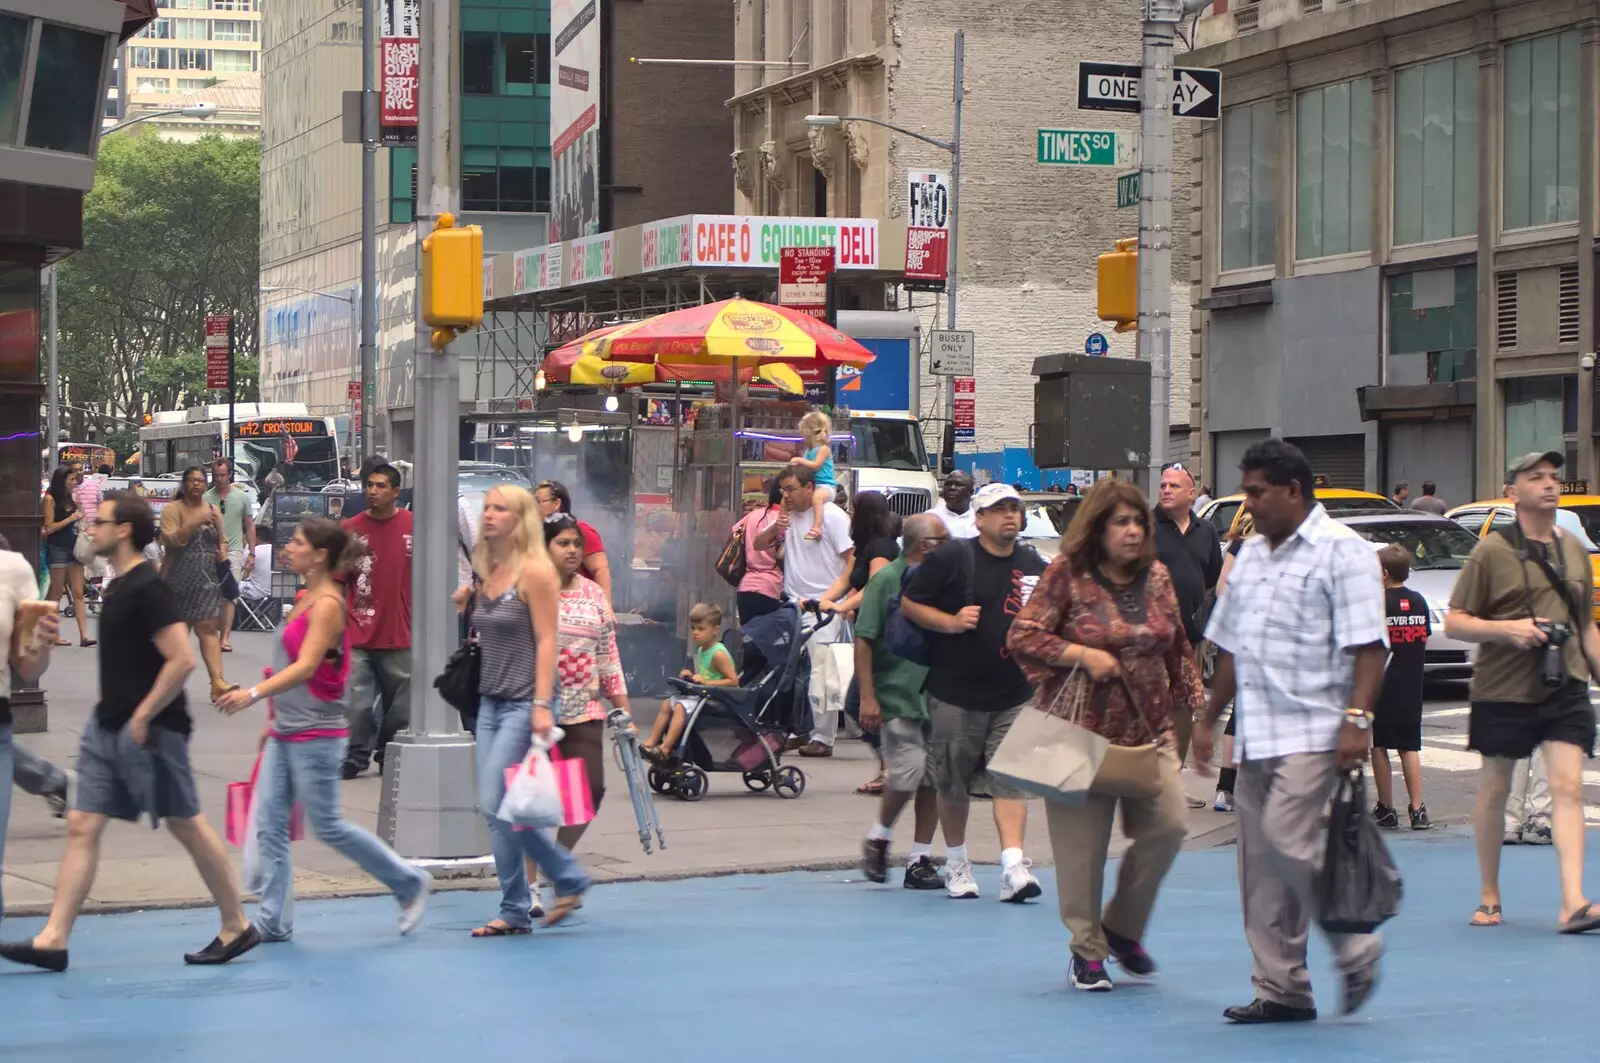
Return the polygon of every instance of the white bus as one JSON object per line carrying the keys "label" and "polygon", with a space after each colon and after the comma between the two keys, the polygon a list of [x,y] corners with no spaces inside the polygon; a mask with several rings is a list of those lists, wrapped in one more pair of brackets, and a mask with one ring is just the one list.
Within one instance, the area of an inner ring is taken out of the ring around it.
{"label": "white bus", "polygon": [[342,476],[344,462],[334,417],[311,415],[302,403],[240,403],[235,405],[233,445],[228,446],[228,405],[220,404],[152,414],[151,423],[140,429],[140,472],[145,478],[178,477],[189,466],[207,467],[219,456],[231,456],[241,480],[248,479],[259,487],[270,472],[277,470],[288,488],[317,489]]}

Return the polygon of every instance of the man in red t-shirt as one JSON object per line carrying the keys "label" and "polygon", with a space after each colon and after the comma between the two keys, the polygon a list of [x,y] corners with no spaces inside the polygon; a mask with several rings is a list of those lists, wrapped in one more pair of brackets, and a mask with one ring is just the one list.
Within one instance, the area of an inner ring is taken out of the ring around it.
{"label": "man in red t-shirt", "polygon": [[352,666],[350,675],[349,740],[341,775],[348,780],[360,776],[374,757],[382,770],[384,751],[397,733],[409,726],[409,697],[411,670],[411,604],[413,537],[413,514],[396,506],[402,481],[398,470],[387,464],[377,464],[368,471],[365,481],[366,510],[342,523],[346,531],[364,540],[368,550],[349,575],[347,595],[351,620]]}

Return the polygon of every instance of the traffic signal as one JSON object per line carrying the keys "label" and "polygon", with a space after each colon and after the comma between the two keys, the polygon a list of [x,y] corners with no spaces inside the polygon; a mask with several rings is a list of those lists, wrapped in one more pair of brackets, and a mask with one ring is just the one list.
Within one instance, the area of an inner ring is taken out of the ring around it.
{"label": "traffic signal", "polygon": [[1100,320],[1114,322],[1116,332],[1123,333],[1137,328],[1138,306],[1138,268],[1137,237],[1116,240],[1116,250],[1097,256],[1097,314]]}
{"label": "traffic signal", "polygon": [[435,328],[434,345],[441,348],[447,345],[455,333],[480,326],[484,313],[482,229],[476,225],[456,227],[453,214],[440,214],[436,228],[423,239],[421,247],[421,307],[424,322]]}

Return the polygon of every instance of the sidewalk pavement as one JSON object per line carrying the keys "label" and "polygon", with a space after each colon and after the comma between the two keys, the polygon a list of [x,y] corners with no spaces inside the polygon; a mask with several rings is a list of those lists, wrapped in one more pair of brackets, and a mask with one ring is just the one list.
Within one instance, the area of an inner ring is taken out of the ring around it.
{"label": "sidewalk pavement", "polygon": [[[710,1063],[777,1053],[802,1060],[924,1057],[1029,1061],[1165,1058],[1207,1063],[1290,1060],[1306,1063],[1591,1058],[1593,1036],[1585,1022],[1600,969],[1600,941],[1556,935],[1556,869],[1549,849],[1508,849],[1504,869],[1507,924],[1489,931],[1465,925],[1476,897],[1471,842],[1443,837],[1394,846],[1409,891],[1403,911],[1388,927],[1382,982],[1371,1004],[1354,1018],[1337,1019],[1338,984],[1327,949],[1314,933],[1310,964],[1324,1018],[1316,1024],[1250,1028],[1225,1025],[1221,1010],[1252,998],[1232,852],[1182,853],[1164,887],[1146,940],[1162,971],[1159,983],[1092,995],[1067,988],[1068,938],[1055,913],[1050,872],[1042,901],[1015,907],[994,901],[995,869],[979,872],[986,898],[967,903],[865,883],[854,873],[795,873],[602,886],[570,925],[520,938],[472,941],[466,931],[494,913],[491,897],[460,893],[440,895],[412,938],[395,936],[395,904],[380,898],[302,903],[292,943],[263,946],[226,968],[184,968],[179,955],[215,934],[214,913],[200,909],[85,918],[72,941],[72,969],[61,975],[0,969],[0,1009],[8,1054],[63,1063],[190,1058],[238,1062],[377,1058],[404,1063],[454,1058],[467,1043],[478,1058],[534,1057],[551,1063],[652,1058],[676,1052]],[[6,920],[5,938],[32,933],[38,919]]]}
{"label": "sidewalk pavement", "polygon": [[[747,792],[737,774],[713,774],[708,797],[695,804],[657,796],[668,848],[648,856],[643,853],[622,773],[608,762],[607,796],[593,825],[578,846],[578,855],[597,881],[705,876],[741,872],[854,867],[859,860],[862,840],[875,815],[876,799],[852,792],[876,773],[872,753],[862,742],[841,740],[834,757],[826,759],[785,758],[807,773],[806,793],[794,800]],[[89,908],[109,909],[163,907],[207,902],[205,887],[181,848],[166,832],[114,823],[107,833]],[[265,714],[259,707],[230,718],[210,709],[204,670],[198,669],[186,688],[196,728],[190,750],[203,807],[213,827],[221,833],[227,783],[248,780]],[[4,893],[9,915],[47,911],[64,845],[64,824],[51,816],[43,801],[18,792],[14,798],[5,861]],[[18,743],[69,768],[99,689],[94,650],[60,648],[44,681],[50,708],[50,733],[18,736]],[[382,889],[350,862],[312,839],[294,845],[297,893],[303,897],[375,894]],[[237,683],[255,680],[270,659],[272,634],[235,633],[235,652],[224,656],[226,674]],[[380,782],[374,771],[343,786],[346,812],[353,822],[373,829],[377,818]],[[998,862],[999,846],[986,801],[973,803],[968,844],[975,862]],[[1232,816],[1207,810],[1192,813],[1191,847],[1225,844],[1233,840]],[[1033,803],[1027,853],[1037,866],[1051,860],[1041,802]],[[896,852],[911,844],[911,816],[909,808],[896,828]],[[658,706],[654,701],[634,706],[642,727],[647,728]],[[1209,795],[1211,781],[1186,777],[1193,793]],[[483,880],[452,881],[454,887],[483,888]]]}

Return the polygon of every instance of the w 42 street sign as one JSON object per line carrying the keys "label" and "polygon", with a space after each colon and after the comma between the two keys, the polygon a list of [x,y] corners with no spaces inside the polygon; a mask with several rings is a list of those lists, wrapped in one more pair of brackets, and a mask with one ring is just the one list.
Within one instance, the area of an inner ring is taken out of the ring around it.
{"label": "w 42 street sign", "polygon": [[[1078,65],[1078,109],[1138,113],[1141,109],[1141,67],[1136,64],[1126,64],[1080,61]],[[1213,120],[1220,118],[1220,70],[1201,68],[1174,68],[1173,113],[1179,117]]]}

